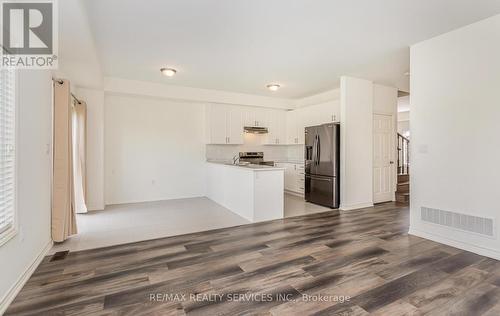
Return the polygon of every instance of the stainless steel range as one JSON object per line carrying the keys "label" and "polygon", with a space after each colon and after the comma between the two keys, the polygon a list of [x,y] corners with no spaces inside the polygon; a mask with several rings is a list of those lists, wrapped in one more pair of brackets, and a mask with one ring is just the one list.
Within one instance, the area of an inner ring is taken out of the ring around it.
{"label": "stainless steel range", "polygon": [[274,166],[274,161],[265,161],[264,158],[264,153],[262,152],[240,152],[239,155],[239,161],[242,162],[248,162],[252,164],[265,165]]}

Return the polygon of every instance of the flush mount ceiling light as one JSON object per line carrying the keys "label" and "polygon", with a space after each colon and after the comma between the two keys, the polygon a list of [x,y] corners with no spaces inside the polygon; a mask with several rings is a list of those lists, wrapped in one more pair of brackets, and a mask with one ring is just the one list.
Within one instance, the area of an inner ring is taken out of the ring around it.
{"label": "flush mount ceiling light", "polygon": [[171,77],[175,75],[177,71],[175,69],[171,68],[161,68],[160,70],[162,74],[166,76]]}
{"label": "flush mount ceiling light", "polygon": [[268,84],[266,87],[271,91],[277,91],[281,86],[278,84]]}

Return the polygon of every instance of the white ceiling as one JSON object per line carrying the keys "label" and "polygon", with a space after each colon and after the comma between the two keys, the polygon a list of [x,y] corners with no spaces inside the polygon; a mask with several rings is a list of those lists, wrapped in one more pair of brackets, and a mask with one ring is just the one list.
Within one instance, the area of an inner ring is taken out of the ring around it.
{"label": "white ceiling", "polygon": [[[491,16],[500,13],[500,0],[254,0],[250,1],[224,0],[85,0],[85,4],[104,75],[129,79],[152,81],[185,86],[290,98],[303,97],[337,87],[341,75],[359,76],[408,91],[408,77],[403,74],[409,70],[409,45]],[[179,70],[174,78],[163,77],[158,70],[165,65]],[[282,83],[283,88],[275,93],[266,90],[265,85],[272,82]]]}

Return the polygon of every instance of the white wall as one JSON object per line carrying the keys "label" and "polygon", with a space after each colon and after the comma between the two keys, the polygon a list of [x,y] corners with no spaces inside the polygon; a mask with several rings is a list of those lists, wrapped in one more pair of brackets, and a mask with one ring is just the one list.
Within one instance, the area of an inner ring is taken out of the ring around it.
{"label": "white wall", "polygon": [[373,90],[373,83],[370,81],[349,77],[341,77],[341,100],[340,104],[341,120],[341,209],[347,210],[370,206],[373,205]]}
{"label": "white wall", "polygon": [[87,161],[87,173],[86,202],[88,210],[100,210],[104,209],[104,180],[105,176],[104,169],[104,94],[103,90],[98,90],[81,88],[77,88],[75,92],[78,98],[85,101],[87,105]]}
{"label": "white wall", "polygon": [[47,71],[33,70],[19,71],[18,102],[17,157],[18,161],[17,188],[17,210],[19,230],[15,237],[0,247],[0,315],[10,301],[36,267],[38,257],[40,261],[51,245],[50,226],[50,187],[51,167],[50,154],[51,132],[52,88],[51,72]]}
{"label": "white wall", "polygon": [[105,196],[106,204],[112,204],[204,196],[205,192],[205,179],[204,108],[202,104],[123,95],[105,95]]}
{"label": "white wall", "polygon": [[[500,95],[498,90],[500,83],[500,15],[488,19],[412,46],[411,51],[411,135],[412,139],[411,154],[411,233],[429,238],[465,249],[500,259],[500,244],[498,240],[500,224],[500,215],[498,202],[500,171],[498,164],[500,160]],[[420,210],[422,206],[496,219],[496,238],[492,239],[473,234],[429,224],[420,221]]]}

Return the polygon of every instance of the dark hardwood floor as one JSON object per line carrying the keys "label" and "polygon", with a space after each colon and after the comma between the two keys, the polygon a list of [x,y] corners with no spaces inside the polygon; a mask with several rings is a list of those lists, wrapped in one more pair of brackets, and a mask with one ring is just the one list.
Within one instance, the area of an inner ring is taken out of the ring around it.
{"label": "dark hardwood floor", "polygon": [[362,210],[339,213],[335,211],[135,243],[104,248],[70,253],[56,258],[46,257],[7,311],[7,315],[241,315],[247,314],[272,315],[444,315],[500,315],[500,262],[423,239],[408,235],[408,208],[389,203]]}

